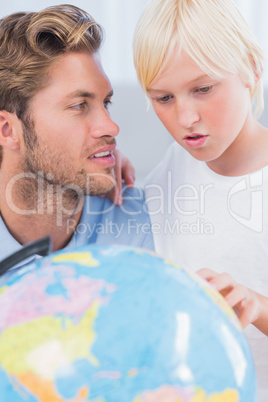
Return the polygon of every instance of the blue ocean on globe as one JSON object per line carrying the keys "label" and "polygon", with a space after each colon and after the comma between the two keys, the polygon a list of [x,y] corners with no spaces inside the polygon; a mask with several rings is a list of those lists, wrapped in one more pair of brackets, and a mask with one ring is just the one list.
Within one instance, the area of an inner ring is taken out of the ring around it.
{"label": "blue ocean on globe", "polygon": [[4,402],[28,401],[55,402],[65,401],[76,402],[88,401],[99,402],[256,402],[256,376],[251,352],[238,320],[223,298],[203,280],[155,254],[145,250],[119,245],[92,245],[54,253],[28,266],[6,274],[2,279],[0,289],[0,400]]}

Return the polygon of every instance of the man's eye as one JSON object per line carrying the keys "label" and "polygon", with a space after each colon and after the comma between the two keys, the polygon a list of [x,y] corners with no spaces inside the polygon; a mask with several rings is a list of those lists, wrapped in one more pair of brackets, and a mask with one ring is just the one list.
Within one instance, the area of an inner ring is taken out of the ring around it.
{"label": "man's eye", "polygon": [[81,102],[83,103],[80,103],[76,105],[75,105],[71,108],[78,110],[84,110],[86,107],[86,102]]}
{"label": "man's eye", "polygon": [[105,100],[103,103],[105,108],[108,109],[109,109],[109,107],[112,103],[113,102],[109,99],[110,100]]}

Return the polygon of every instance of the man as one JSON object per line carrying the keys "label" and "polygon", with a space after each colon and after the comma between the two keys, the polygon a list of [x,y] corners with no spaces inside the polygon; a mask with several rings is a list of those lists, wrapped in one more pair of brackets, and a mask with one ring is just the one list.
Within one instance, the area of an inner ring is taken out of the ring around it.
{"label": "man", "polygon": [[37,13],[17,13],[4,18],[0,23],[0,153],[1,158],[0,179],[0,261],[29,242],[50,235],[54,251],[66,247],[90,243],[124,243],[153,249],[149,220],[144,210],[143,195],[140,191],[127,189],[123,194],[125,201],[120,207],[115,207],[108,199],[97,196],[107,193],[115,186],[114,167],[115,161],[113,153],[116,146],[115,138],[119,131],[118,127],[110,118],[108,109],[112,96],[112,89],[109,81],[103,71],[97,54],[102,41],[102,29],[87,13],[72,5],[53,6]]}

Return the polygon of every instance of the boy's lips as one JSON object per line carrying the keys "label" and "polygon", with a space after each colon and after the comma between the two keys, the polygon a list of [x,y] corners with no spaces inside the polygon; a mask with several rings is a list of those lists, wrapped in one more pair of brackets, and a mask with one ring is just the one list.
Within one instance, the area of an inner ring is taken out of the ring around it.
{"label": "boy's lips", "polygon": [[183,139],[188,146],[191,147],[199,147],[203,145],[206,141],[208,137],[208,135],[205,135],[197,133],[193,133],[193,134],[186,136]]}

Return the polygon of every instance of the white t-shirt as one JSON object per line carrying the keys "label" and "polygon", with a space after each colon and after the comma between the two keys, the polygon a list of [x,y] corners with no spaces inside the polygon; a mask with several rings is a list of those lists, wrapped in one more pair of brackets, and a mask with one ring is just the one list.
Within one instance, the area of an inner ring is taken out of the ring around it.
{"label": "white t-shirt", "polygon": [[[145,188],[146,199],[151,219],[156,251],[163,256],[172,260],[182,267],[194,271],[205,267],[210,268],[219,273],[226,272],[230,273],[236,281],[268,297],[268,166],[256,172],[241,177],[227,177],[215,173],[203,162],[195,159],[177,143],[173,143],[160,163],[146,179]],[[259,384],[259,401],[268,402],[268,338],[251,324],[245,330],[252,350],[256,365]]]}

